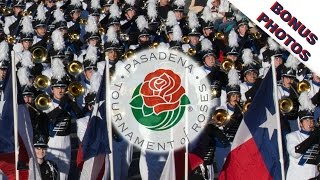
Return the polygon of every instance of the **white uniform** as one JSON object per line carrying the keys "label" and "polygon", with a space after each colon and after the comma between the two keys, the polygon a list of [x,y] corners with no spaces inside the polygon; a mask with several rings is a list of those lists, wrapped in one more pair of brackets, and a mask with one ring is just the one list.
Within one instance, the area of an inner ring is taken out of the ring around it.
{"label": "white uniform", "polygon": [[290,95],[290,94],[289,90],[280,85],[277,86],[278,92],[278,99],[280,99],[284,97],[289,97]]}
{"label": "white uniform", "polygon": [[10,30],[9,29],[10,25],[11,25],[18,19],[13,15],[5,17],[4,21],[5,21],[4,28],[4,32],[7,36],[8,35],[10,34]]}
{"label": "white uniform", "polygon": [[287,173],[286,179],[289,180],[306,180],[314,177],[318,175],[318,171],[317,170],[316,165],[307,164],[301,165],[298,164],[302,157],[302,154],[296,153],[295,152],[295,147],[309,137],[309,135],[302,133],[299,131],[295,131],[291,133],[290,133],[286,136],[287,142],[287,148],[289,155],[289,167]]}
{"label": "white uniform", "polygon": [[247,100],[246,96],[245,95],[245,94],[248,90],[252,88],[253,85],[246,82],[244,82],[240,84],[241,101],[242,102],[246,102]]}
{"label": "white uniform", "polygon": [[[56,163],[60,174],[60,180],[64,180],[68,179],[68,175],[70,167],[71,153],[71,142],[70,135],[60,136],[55,135],[55,136],[49,138],[47,154],[47,159],[52,161]],[[59,106],[59,104],[53,101],[52,103],[52,107],[48,110],[46,111],[48,112],[52,111],[55,108]],[[54,127],[54,131],[59,132],[60,130],[60,125],[58,124]],[[68,126],[68,124],[62,124],[62,123],[66,123],[65,122],[61,122],[61,127],[62,126]]]}
{"label": "white uniform", "polygon": [[309,97],[311,98],[319,91],[320,87],[320,83],[315,82],[311,80],[309,82],[311,87],[310,91],[308,93]]}

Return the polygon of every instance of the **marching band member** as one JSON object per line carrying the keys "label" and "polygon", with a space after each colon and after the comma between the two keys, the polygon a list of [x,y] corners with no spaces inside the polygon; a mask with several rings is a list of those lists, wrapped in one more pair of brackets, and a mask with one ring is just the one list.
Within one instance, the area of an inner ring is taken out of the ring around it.
{"label": "marching band member", "polygon": [[314,106],[311,102],[306,91],[299,98],[300,105],[300,109],[298,113],[299,119],[299,125],[301,129],[290,133],[286,135],[287,144],[287,148],[289,155],[289,166],[286,177],[287,180],[300,179],[309,179],[317,176],[319,172],[318,173],[317,167],[319,155],[319,148],[320,130],[315,125],[313,117],[314,116],[313,112]]}
{"label": "marching band member", "polygon": [[[20,21],[22,15],[21,14],[25,7],[25,2],[20,0],[13,0],[12,5],[13,3],[13,15],[8,16],[4,18],[4,33],[7,35],[12,35],[10,34],[14,33],[15,36],[16,34],[17,36],[18,32],[13,32],[9,29],[12,24],[18,20]],[[17,28],[16,31],[18,31]]]}
{"label": "marching band member", "polygon": [[130,45],[129,48],[130,49],[137,51],[144,49],[148,49],[151,44],[150,33],[148,26],[148,22],[144,16],[142,15],[141,15],[136,19],[136,23],[138,30],[138,44],[134,45]]}

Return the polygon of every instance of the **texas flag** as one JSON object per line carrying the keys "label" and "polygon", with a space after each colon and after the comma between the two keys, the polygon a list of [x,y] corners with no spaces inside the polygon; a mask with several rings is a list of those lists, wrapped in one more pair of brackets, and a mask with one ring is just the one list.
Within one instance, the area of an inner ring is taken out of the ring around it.
{"label": "texas flag", "polygon": [[229,154],[226,160],[223,168],[219,176],[219,180],[229,179],[230,180],[239,180],[244,179],[248,180],[253,179],[281,179],[282,176],[281,171],[282,170],[280,161],[281,157],[279,151],[279,147],[282,148],[281,139],[278,143],[278,133],[281,133],[278,123],[275,105],[277,102],[275,95],[273,94],[274,90],[274,86],[272,74],[272,69],[270,69],[257,92],[249,109],[245,115],[236,135]]}

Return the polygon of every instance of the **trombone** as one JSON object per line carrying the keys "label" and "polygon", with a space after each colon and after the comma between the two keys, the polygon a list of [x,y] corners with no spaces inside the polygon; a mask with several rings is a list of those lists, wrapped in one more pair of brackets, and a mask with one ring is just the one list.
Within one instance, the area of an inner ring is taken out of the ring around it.
{"label": "trombone", "polygon": [[67,94],[71,96],[71,99],[75,100],[75,98],[80,96],[84,94],[85,93],[85,89],[83,85],[80,83],[76,81],[75,81],[71,83],[70,83],[67,89],[66,95]]}
{"label": "trombone", "polygon": [[227,110],[223,109],[220,109],[216,110],[212,116],[212,119],[215,125],[219,127],[225,127],[231,119],[231,115],[229,114]]}
{"label": "trombone", "polygon": [[36,89],[40,90],[44,90],[48,88],[50,86],[51,82],[49,78],[47,76],[43,75],[38,75],[34,80],[34,85]]}
{"label": "trombone", "polygon": [[35,104],[36,108],[42,111],[48,110],[51,106],[52,108],[52,101],[51,99],[47,94],[43,93],[39,95],[38,95],[35,100]]}

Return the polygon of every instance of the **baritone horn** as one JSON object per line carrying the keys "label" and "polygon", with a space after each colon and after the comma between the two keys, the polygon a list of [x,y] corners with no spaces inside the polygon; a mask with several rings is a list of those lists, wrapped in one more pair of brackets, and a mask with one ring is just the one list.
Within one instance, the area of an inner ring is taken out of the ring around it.
{"label": "baritone horn", "polygon": [[294,107],[293,101],[290,98],[286,97],[279,100],[279,105],[280,111],[284,114],[286,114],[292,112],[292,111]]}
{"label": "baritone horn", "polygon": [[48,88],[50,86],[51,82],[49,78],[47,76],[43,75],[38,75],[34,80],[34,85],[36,89],[40,90],[44,90]]}
{"label": "baritone horn", "polygon": [[300,95],[302,92],[309,92],[311,90],[311,86],[309,82],[307,80],[304,80],[300,81],[297,85],[297,91]]}
{"label": "baritone horn", "polygon": [[184,44],[188,44],[190,41],[188,36],[183,36],[181,40],[182,43]]}
{"label": "baritone horn", "polygon": [[67,93],[74,97],[78,97],[84,94],[85,90],[85,89],[81,83],[75,81],[75,82],[70,83],[67,89],[67,90],[66,94]]}
{"label": "baritone horn", "polygon": [[196,49],[192,48],[189,48],[187,54],[190,56],[195,56],[197,52]]}
{"label": "baritone horn", "polygon": [[219,127],[223,127],[230,121],[231,117],[227,110],[223,109],[219,109],[215,111],[212,117],[212,119],[215,125]]}
{"label": "baritone horn", "polygon": [[40,46],[35,46],[37,47],[32,48],[31,52],[32,54],[32,61],[35,63],[42,63],[46,61],[47,59],[47,51],[44,47]]}
{"label": "baritone horn", "polygon": [[36,108],[42,111],[47,110],[52,106],[52,102],[50,97],[46,94],[44,93],[39,95],[38,95],[35,100],[35,104]]}
{"label": "baritone horn", "polygon": [[78,61],[73,61],[69,63],[67,69],[68,73],[75,77],[76,76],[82,73],[83,71],[82,64]]}

